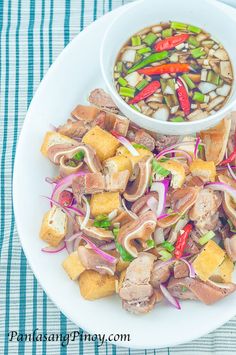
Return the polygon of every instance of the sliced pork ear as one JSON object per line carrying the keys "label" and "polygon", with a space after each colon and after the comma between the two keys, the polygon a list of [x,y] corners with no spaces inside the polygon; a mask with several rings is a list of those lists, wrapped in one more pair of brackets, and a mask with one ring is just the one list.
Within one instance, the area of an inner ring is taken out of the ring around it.
{"label": "sliced pork ear", "polygon": [[114,225],[119,223],[120,228],[121,227],[130,223],[131,222],[132,222],[137,218],[132,217],[132,215],[126,211],[124,210],[120,210],[119,209],[118,214],[112,221],[113,226]]}
{"label": "sliced pork ear", "polygon": [[[84,161],[88,167],[90,171],[95,173],[101,171],[102,167],[94,149],[88,145],[87,145],[83,143],[78,143],[76,147],[65,148],[65,146],[57,145],[55,145],[49,148],[49,150],[48,155],[50,160],[56,164],[60,164],[60,159],[64,156],[66,160],[72,159],[75,154],[81,151],[84,153]],[[65,160],[63,160],[64,164]]]}
{"label": "sliced pork ear", "polygon": [[144,195],[147,190],[150,180],[151,170],[151,166],[152,156],[148,156],[150,157],[145,157],[136,164],[138,165],[139,169],[138,175],[135,181],[130,184],[127,188],[125,193],[124,194],[124,198],[128,201],[133,202]]}
{"label": "sliced pork ear", "polygon": [[82,162],[78,162],[78,164],[74,166],[71,166],[67,164],[68,159],[64,156],[63,155],[60,159],[60,161],[59,165],[60,165],[59,169],[59,173],[61,177],[64,177],[74,173],[76,173],[81,169],[83,165],[83,160]]}
{"label": "sliced pork ear", "polygon": [[[84,267],[88,270],[94,270],[100,273],[101,274],[107,274],[114,275],[116,267],[116,263],[111,264],[91,249],[89,249],[83,246],[79,246],[77,250],[78,255],[80,260]],[[118,258],[117,261],[118,263]]]}
{"label": "sliced pork ear", "polygon": [[212,282],[203,282],[197,279],[186,277],[181,279],[176,279],[172,278],[169,282],[168,287],[169,292],[175,297],[182,299],[191,299],[198,300],[208,305],[213,304],[218,301],[224,298],[236,290],[236,285],[232,283],[219,284]]}
{"label": "sliced pork ear", "polygon": [[154,290],[150,283],[151,272],[153,267],[155,256],[149,253],[144,252],[139,254],[137,258],[130,263],[126,271],[125,277],[119,292],[120,297],[121,297],[123,302],[123,306],[126,310],[136,314],[146,313],[152,309],[155,303]]}
{"label": "sliced pork ear", "polygon": [[174,265],[173,271],[174,273],[174,278],[177,279],[184,278],[189,276],[189,270],[187,264],[182,261],[177,261]]}
{"label": "sliced pork ear", "polygon": [[141,215],[139,214],[143,213],[150,209],[149,208],[147,205],[148,200],[152,197],[156,198],[158,201],[158,193],[154,192],[151,192],[143,196],[138,199],[132,204],[131,211],[138,215]]}
{"label": "sliced pork ear", "polygon": [[230,259],[234,262],[236,262],[236,235],[234,235],[230,238],[228,238],[228,237],[224,239],[224,245],[226,252]]}
{"label": "sliced pork ear", "polygon": [[229,136],[230,130],[231,122],[228,118],[223,120],[218,124],[218,125],[208,130],[200,132],[200,136],[202,140],[205,145],[205,156],[207,161],[212,161],[217,165],[223,160],[225,153]]}
{"label": "sliced pork ear", "polygon": [[141,129],[137,131],[134,136],[134,142],[138,144],[140,144],[146,147],[151,151],[153,151],[155,148],[155,140],[150,134],[145,131]]}
{"label": "sliced pork ear", "polygon": [[97,107],[93,106],[79,105],[75,107],[75,109],[71,112],[71,116],[75,119],[81,121],[83,121],[88,124],[93,122],[100,112],[100,111]]}
{"label": "sliced pork ear", "polygon": [[153,268],[151,275],[150,283],[154,288],[158,288],[162,282],[163,283],[164,283],[169,279],[170,275],[170,264],[168,265],[164,264],[166,265],[163,266],[164,263],[161,261],[159,260],[155,262]]}
{"label": "sliced pork ear", "polygon": [[89,130],[90,126],[83,121],[74,121],[70,119],[68,119],[66,123],[63,125],[58,127],[57,132],[59,132],[59,133],[75,139],[79,139],[83,137],[88,130]]}
{"label": "sliced pork ear", "polygon": [[199,194],[195,203],[189,212],[189,218],[194,221],[197,229],[201,234],[206,234],[209,230],[214,230],[218,227],[219,221],[219,213],[217,212],[222,202],[221,193],[206,188],[201,190]]}
{"label": "sliced pork ear", "polygon": [[139,217],[139,219],[132,222],[128,224],[122,226],[119,231],[118,238],[118,242],[134,257],[138,257],[138,252],[136,247],[134,243],[135,240],[139,240],[139,242],[144,246],[142,247],[146,247],[146,241],[150,238],[156,227],[156,218],[154,212],[148,211]]}
{"label": "sliced pork ear", "polygon": [[102,174],[100,173],[86,173],[88,174],[82,176],[78,176],[73,180],[72,185],[72,190],[74,195],[78,202],[79,200],[80,202],[80,196],[84,194],[91,194],[100,193],[104,191],[105,189],[105,180]]}
{"label": "sliced pork ear", "polygon": [[106,130],[109,131],[115,131],[121,135],[124,136],[126,136],[128,131],[129,125],[129,121],[126,117],[116,114],[104,111],[105,115],[104,124]]}
{"label": "sliced pork ear", "polygon": [[68,153],[68,152],[73,151],[78,147],[79,143],[76,142],[75,144],[55,144],[50,146],[47,151],[48,157],[52,163],[53,163],[59,166],[61,157]]}
{"label": "sliced pork ear", "polygon": [[91,104],[96,106],[103,110],[103,109],[116,113],[120,110],[118,108],[116,105],[109,94],[106,93],[103,89],[99,88],[94,90],[90,93],[88,100],[90,103]]}
{"label": "sliced pork ear", "polygon": [[[230,219],[236,229],[236,210],[235,205],[236,207],[236,201],[233,200],[229,194],[225,193],[224,193],[223,197],[223,201],[222,205],[225,213],[229,219]],[[219,175],[218,178],[221,183],[223,183],[227,184],[231,186],[235,189],[236,187],[236,182],[227,176],[223,175]]]}
{"label": "sliced pork ear", "polygon": [[[88,223],[86,225],[83,229],[83,233],[89,237],[94,238],[99,240],[108,241],[114,240],[114,236],[112,232],[110,230],[106,230],[102,228],[98,228],[94,226],[93,227],[94,220],[89,219]],[[77,217],[77,221],[80,226],[83,221],[84,217]]]}
{"label": "sliced pork ear", "polygon": [[181,188],[174,191],[171,196],[171,206],[172,210],[176,213],[165,218],[161,219],[157,221],[157,225],[162,228],[167,228],[173,225],[178,222],[183,215],[191,208],[196,201],[200,190],[198,187],[184,187],[186,188]]}

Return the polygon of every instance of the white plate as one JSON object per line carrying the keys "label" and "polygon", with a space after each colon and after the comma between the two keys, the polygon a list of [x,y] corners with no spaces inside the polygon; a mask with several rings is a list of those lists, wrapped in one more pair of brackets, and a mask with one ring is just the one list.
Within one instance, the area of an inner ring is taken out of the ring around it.
{"label": "white plate", "polygon": [[[112,333],[131,334],[131,342],[115,342],[116,345],[127,346],[134,348],[152,348],[172,346],[189,341],[204,335],[218,327],[234,316],[236,307],[236,293],[213,306],[206,306],[197,302],[182,302],[182,311],[178,311],[168,305],[157,306],[153,312],[144,316],[134,316],[121,309],[121,303],[118,297],[112,297],[92,302],[85,301],[81,298],[78,286],[68,278],[61,266],[61,262],[66,256],[66,252],[51,255],[43,253],[40,250],[44,244],[38,237],[42,216],[48,208],[48,202],[39,196],[50,194],[50,187],[44,180],[46,176],[53,176],[55,172],[51,164],[40,154],[40,147],[45,133],[49,128],[49,124],[60,124],[68,118],[71,110],[77,103],[86,102],[86,98],[91,89],[101,86],[102,82],[99,64],[99,45],[105,30],[110,22],[122,9],[118,9],[100,19],[88,27],[71,42],[58,58],[49,71],[40,85],[33,99],[26,117],[19,141],[17,150],[14,175],[14,206],[17,225],[19,234],[23,248],[29,263],[35,275],[47,294],[64,314],[76,324],[91,333],[104,334],[108,335]],[[236,11],[230,8],[231,14]]]}

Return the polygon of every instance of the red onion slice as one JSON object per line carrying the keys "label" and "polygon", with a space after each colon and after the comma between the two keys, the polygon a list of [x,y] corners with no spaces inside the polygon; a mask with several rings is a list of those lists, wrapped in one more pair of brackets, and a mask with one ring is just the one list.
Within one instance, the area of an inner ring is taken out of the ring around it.
{"label": "red onion slice", "polygon": [[161,291],[166,299],[177,309],[180,310],[181,308],[179,301],[174,297],[172,296],[166,287],[162,284],[160,284],[160,287]]}
{"label": "red onion slice", "polygon": [[198,148],[201,141],[200,137],[198,137],[196,143],[194,150],[194,158],[197,159],[198,157]]}
{"label": "red onion slice", "polygon": [[161,216],[163,213],[165,209],[166,205],[166,197],[169,185],[170,180],[169,179],[165,179],[159,182],[154,182],[151,187],[150,191],[154,191],[158,193],[159,198],[158,205],[156,211],[156,216],[157,218]]}
{"label": "red onion slice", "polygon": [[84,212],[81,210],[73,206],[67,206],[67,208],[66,206],[67,210],[69,210],[80,216],[84,216]]}
{"label": "red onion slice", "polygon": [[206,183],[208,184],[204,185],[213,190],[225,192],[229,194],[235,201],[236,199],[236,189],[235,189],[229,185],[224,183],[218,182],[215,183]]}
{"label": "red onion slice", "polygon": [[139,156],[140,154],[138,152],[128,140],[124,137],[120,135],[116,132],[114,131],[109,132],[116,138],[117,138],[122,145],[124,145],[127,150],[134,156]]}
{"label": "red onion slice", "polygon": [[58,182],[56,180],[49,177],[46,177],[45,180],[47,183],[51,184],[55,184]]}
{"label": "red onion slice", "polygon": [[104,251],[108,251],[116,249],[116,246],[114,241],[113,241],[109,243],[107,243],[101,246],[101,249]]}
{"label": "red onion slice", "polygon": [[[227,164],[227,168],[230,174],[234,180],[236,180],[236,176],[231,166],[229,165],[231,164]],[[228,159],[228,151],[226,148],[226,159]]]}
{"label": "red onion slice", "polygon": [[184,262],[188,267],[189,271],[189,274],[190,278],[195,278],[196,275],[192,264],[184,258],[180,258],[180,260]]}
{"label": "red onion slice", "polygon": [[84,218],[80,226],[80,229],[83,230],[86,226],[90,217],[90,206],[88,201],[86,197],[84,196],[82,196],[82,198],[84,201],[86,205],[86,213]]}
{"label": "red onion slice", "polygon": [[66,244],[64,241],[62,242],[56,247],[54,247],[50,246],[42,248],[41,251],[47,253],[53,253],[51,254],[57,253],[65,249],[66,248]]}
{"label": "red onion slice", "polygon": [[85,240],[90,246],[94,251],[95,252],[99,255],[104,259],[110,263],[112,264],[116,263],[117,259],[111,255],[106,253],[102,250],[100,249],[89,239],[83,235],[81,235],[81,238]]}
{"label": "red onion slice", "polygon": [[153,212],[156,214],[158,205],[158,202],[156,198],[152,196],[148,199],[147,204],[147,205],[151,210]]}
{"label": "red onion slice", "polygon": [[52,193],[51,198],[57,201],[61,192],[71,186],[74,179],[79,176],[83,176],[87,173],[83,172],[78,172],[73,174],[72,174],[65,177],[60,180],[56,185]]}
{"label": "red onion slice", "polygon": [[[218,171],[223,171],[227,169],[227,167],[223,166],[217,166],[216,169]],[[234,165],[230,165],[230,168],[236,170],[236,166]]]}
{"label": "red onion slice", "polygon": [[188,160],[188,163],[191,163],[192,161],[193,160],[191,155],[185,151],[184,150],[176,149],[170,149],[172,150],[167,150],[163,152],[163,151],[156,156],[156,159],[159,160],[159,159],[167,154],[176,153],[182,154],[182,156]]}
{"label": "red onion slice", "polygon": [[[165,152],[179,147],[179,146],[190,145],[194,143],[194,140],[198,139],[196,138],[195,137],[193,141],[191,141],[179,142],[168,147],[167,147],[160,152],[159,154],[163,152]],[[184,150],[183,148],[182,150]]]}

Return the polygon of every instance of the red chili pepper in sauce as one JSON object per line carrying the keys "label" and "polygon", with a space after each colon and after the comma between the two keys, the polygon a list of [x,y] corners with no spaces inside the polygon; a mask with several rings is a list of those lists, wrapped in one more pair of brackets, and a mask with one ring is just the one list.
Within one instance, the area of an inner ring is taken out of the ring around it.
{"label": "red chili pepper in sauce", "polygon": [[157,75],[173,73],[180,73],[189,72],[190,70],[190,65],[186,63],[169,63],[167,64],[160,65],[158,66],[145,68],[138,70],[138,73],[152,76],[153,75]]}
{"label": "red chili pepper in sauce", "polygon": [[157,52],[167,50],[172,49],[188,40],[189,36],[189,34],[182,34],[180,35],[172,36],[161,41],[157,42],[154,48]]}
{"label": "red chili pepper in sauce", "polygon": [[190,114],[191,106],[187,90],[181,79],[178,78],[177,81],[178,86],[177,93],[180,105],[183,111],[186,116]]}
{"label": "red chili pepper in sauce", "polygon": [[224,160],[219,164],[220,166],[229,164],[233,162],[236,158],[236,148],[230,155],[227,159]]}
{"label": "red chili pepper in sauce", "polygon": [[183,229],[183,232],[178,236],[177,241],[175,247],[174,256],[175,254],[176,259],[178,259],[182,257],[188,240],[190,233],[192,230],[192,226],[191,224],[187,224]]}
{"label": "red chili pepper in sauce", "polygon": [[132,99],[127,103],[132,104],[134,104],[139,102],[147,98],[152,95],[156,92],[156,90],[160,88],[160,83],[158,81],[154,81],[149,84],[142,90]]}
{"label": "red chili pepper in sauce", "polygon": [[61,192],[59,196],[59,204],[63,206],[67,206],[71,205],[73,198],[73,194],[69,191],[65,190]]}

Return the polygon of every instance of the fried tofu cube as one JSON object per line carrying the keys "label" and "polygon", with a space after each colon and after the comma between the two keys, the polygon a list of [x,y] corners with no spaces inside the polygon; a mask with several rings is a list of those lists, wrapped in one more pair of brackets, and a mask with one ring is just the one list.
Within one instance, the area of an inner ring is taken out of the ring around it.
{"label": "fried tofu cube", "polygon": [[193,176],[197,176],[201,178],[202,178],[203,181],[209,181],[213,182],[215,181],[216,173],[216,167],[214,162],[212,161],[204,161],[200,159],[195,159],[190,165],[190,171]]}
{"label": "fried tofu cube", "polygon": [[219,266],[211,277],[211,280],[217,282],[224,283],[228,283],[232,282],[232,274],[234,270],[234,265],[232,261],[226,255],[226,257],[220,266]]}
{"label": "fried tofu cube", "polygon": [[225,257],[225,251],[221,248],[212,240],[210,240],[204,247],[201,251],[200,253],[194,261],[193,264],[194,269],[199,278],[204,281],[208,280],[211,277],[218,267],[223,261]]}
{"label": "fried tofu cube", "polygon": [[95,126],[84,135],[83,140],[82,138],[83,143],[87,144],[91,146],[95,149],[97,155],[101,161],[103,161],[109,158],[114,156],[118,147],[120,146],[120,143],[113,135],[97,126]]}
{"label": "fried tofu cube", "polygon": [[129,158],[123,155],[117,155],[119,156],[115,156],[104,161],[104,170],[105,172],[110,174],[120,172],[127,170],[128,170],[131,176],[132,172],[132,167],[131,162]]}
{"label": "fried tofu cube", "polygon": [[52,146],[56,144],[68,144],[68,146],[72,145],[73,144],[78,144],[76,143],[78,142],[71,138],[57,132],[53,132],[49,131],[51,132],[47,132],[44,138],[43,145],[42,143],[41,149],[41,153],[46,157],[47,157],[48,149]]}
{"label": "fried tofu cube", "polygon": [[72,280],[76,280],[85,270],[85,268],[83,264],[81,262],[78,255],[77,251],[76,251],[72,253],[63,261],[62,265],[64,269],[68,275]]}
{"label": "fried tofu cube", "polygon": [[59,208],[55,206],[54,206],[44,215],[43,219],[40,232],[40,238],[46,242],[51,246],[57,247],[59,244],[64,238],[67,232],[68,226],[68,218],[64,211]]}
{"label": "fried tofu cube", "polygon": [[116,209],[119,209],[121,206],[121,204],[119,192],[103,192],[105,193],[100,193],[92,195],[90,203],[90,207],[92,216],[95,217],[102,214],[107,214],[107,215],[111,212]]}
{"label": "fried tofu cube", "polygon": [[185,176],[185,171],[184,167],[180,162],[172,160],[167,160],[169,161],[157,163],[172,174],[171,185],[174,189],[181,188],[185,180],[186,174]]}
{"label": "fried tofu cube", "polygon": [[95,271],[91,270],[86,270],[81,274],[79,279],[78,282],[80,288],[80,292],[82,297],[87,300],[94,300],[106,297],[111,295],[115,293],[116,287],[116,280],[115,276],[109,275],[103,275]]}

